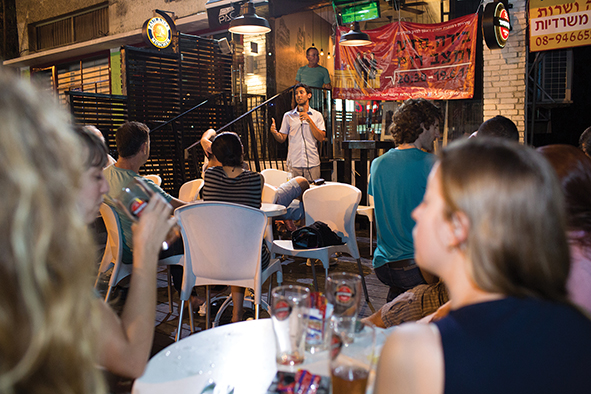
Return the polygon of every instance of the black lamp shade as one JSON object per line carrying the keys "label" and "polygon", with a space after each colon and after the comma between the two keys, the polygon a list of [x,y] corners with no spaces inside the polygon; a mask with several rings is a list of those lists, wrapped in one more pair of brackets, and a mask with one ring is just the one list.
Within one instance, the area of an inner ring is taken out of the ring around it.
{"label": "black lamp shade", "polygon": [[363,46],[371,44],[372,42],[368,34],[365,33],[360,30],[359,22],[355,22],[353,29],[347,33],[342,35],[338,43],[343,46]]}
{"label": "black lamp shade", "polygon": [[263,34],[271,31],[269,23],[265,18],[260,17],[255,14],[255,5],[250,1],[242,5],[241,15],[230,22],[230,26],[228,30],[233,33],[246,35],[253,34]]}

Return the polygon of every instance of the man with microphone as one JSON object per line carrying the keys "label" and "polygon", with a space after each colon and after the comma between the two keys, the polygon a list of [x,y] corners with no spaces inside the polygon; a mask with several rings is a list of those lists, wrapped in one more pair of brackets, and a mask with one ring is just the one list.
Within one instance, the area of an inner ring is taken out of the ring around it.
{"label": "man with microphone", "polygon": [[280,130],[277,131],[275,119],[272,119],[271,132],[276,140],[281,143],[285,141],[289,135],[289,144],[287,160],[288,167],[293,176],[303,176],[309,181],[313,181],[320,178],[320,159],[316,143],[324,140],[326,133],[324,119],[321,113],[309,107],[309,103],[312,93],[310,87],[301,83],[297,83],[294,88],[297,107],[292,110],[285,113],[283,119]]}

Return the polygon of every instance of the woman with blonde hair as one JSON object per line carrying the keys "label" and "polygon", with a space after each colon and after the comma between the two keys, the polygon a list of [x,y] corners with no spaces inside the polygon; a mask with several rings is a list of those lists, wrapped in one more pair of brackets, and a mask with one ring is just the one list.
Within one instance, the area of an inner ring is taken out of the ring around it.
{"label": "woman with blonde hair", "polygon": [[547,162],[534,150],[508,141],[484,138],[467,140],[453,144],[444,150],[430,175],[424,200],[412,213],[416,223],[413,233],[416,264],[441,277],[449,289],[451,310],[448,316],[432,324],[411,323],[400,326],[386,341],[379,361],[375,393],[419,393],[430,394],[453,393],[578,393],[587,391],[591,385],[591,321],[567,301],[566,281],[569,269],[568,246],[565,235],[565,218],[562,194],[554,172]]}
{"label": "woman with blonde hair", "polygon": [[[112,348],[135,337],[138,332],[146,331],[137,318],[119,321],[116,315],[98,299],[92,288],[93,278],[94,245],[86,226],[90,209],[95,213],[99,198],[91,204],[80,202],[85,175],[92,176],[81,163],[101,163],[87,160],[88,153],[68,124],[70,117],[49,98],[35,90],[26,82],[5,74],[0,74],[0,199],[0,232],[0,393],[104,393],[107,389],[101,372],[97,365],[112,365]],[[152,200],[148,211],[138,226],[137,237],[147,244],[160,245],[172,223],[168,220],[171,209],[160,201]],[[155,246],[146,246],[140,266],[157,266],[157,251]],[[146,365],[152,338],[144,336],[133,347],[142,346]],[[167,223],[164,230],[154,231],[150,226]],[[127,375],[143,371],[141,364]],[[148,328],[153,331],[153,320]],[[148,338],[150,343],[141,345]]]}

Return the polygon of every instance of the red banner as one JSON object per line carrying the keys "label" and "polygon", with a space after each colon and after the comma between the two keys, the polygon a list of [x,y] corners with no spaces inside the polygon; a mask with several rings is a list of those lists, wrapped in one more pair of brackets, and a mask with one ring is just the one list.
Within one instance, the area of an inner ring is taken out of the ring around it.
{"label": "red banner", "polygon": [[[421,24],[405,22],[395,22],[377,29],[365,31],[371,38],[372,44],[360,47],[336,46],[333,93],[335,98],[357,100],[401,100],[420,97],[440,100],[473,98],[474,84],[477,26],[477,13],[437,24]],[[348,29],[343,27],[337,30],[336,43]]]}

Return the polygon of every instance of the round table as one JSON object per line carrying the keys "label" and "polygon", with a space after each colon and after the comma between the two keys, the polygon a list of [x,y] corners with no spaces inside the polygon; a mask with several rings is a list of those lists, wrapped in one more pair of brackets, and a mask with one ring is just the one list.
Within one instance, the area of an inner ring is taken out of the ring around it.
{"label": "round table", "polygon": [[274,217],[282,215],[288,212],[285,206],[279,204],[267,203],[262,203],[260,209],[266,213],[267,217]]}
{"label": "round table", "polygon": [[[278,369],[294,372],[298,369],[306,369],[312,373],[325,376],[329,376],[328,351],[324,351],[313,354],[306,352],[304,363],[296,367],[278,366],[275,359],[275,342],[271,319],[261,319],[230,324],[203,331],[185,338],[169,346],[161,351],[150,360],[143,376],[136,380],[131,394],[154,394],[158,393],[199,394],[212,379],[222,391],[228,386],[234,386],[234,394],[265,394]],[[376,333],[376,351],[379,352],[389,330],[379,329]]]}
{"label": "round table", "polygon": [[[249,393],[265,393],[277,372],[274,335],[271,319],[261,319],[230,324],[203,331],[185,338],[169,346],[161,351],[150,360],[143,376],[136,380],[131,394],[152,394],[168,392],[178,394],[186,393],[197,394],[206,386],[211,378],[221,389],[230,385],[235,388],[234,394]],[[324,351],[314,354],[306,353],[305,363],[295,368],[280,366],[282,370],[293,371],[303,368],[317,374],[328,376],[328,352]]]}

